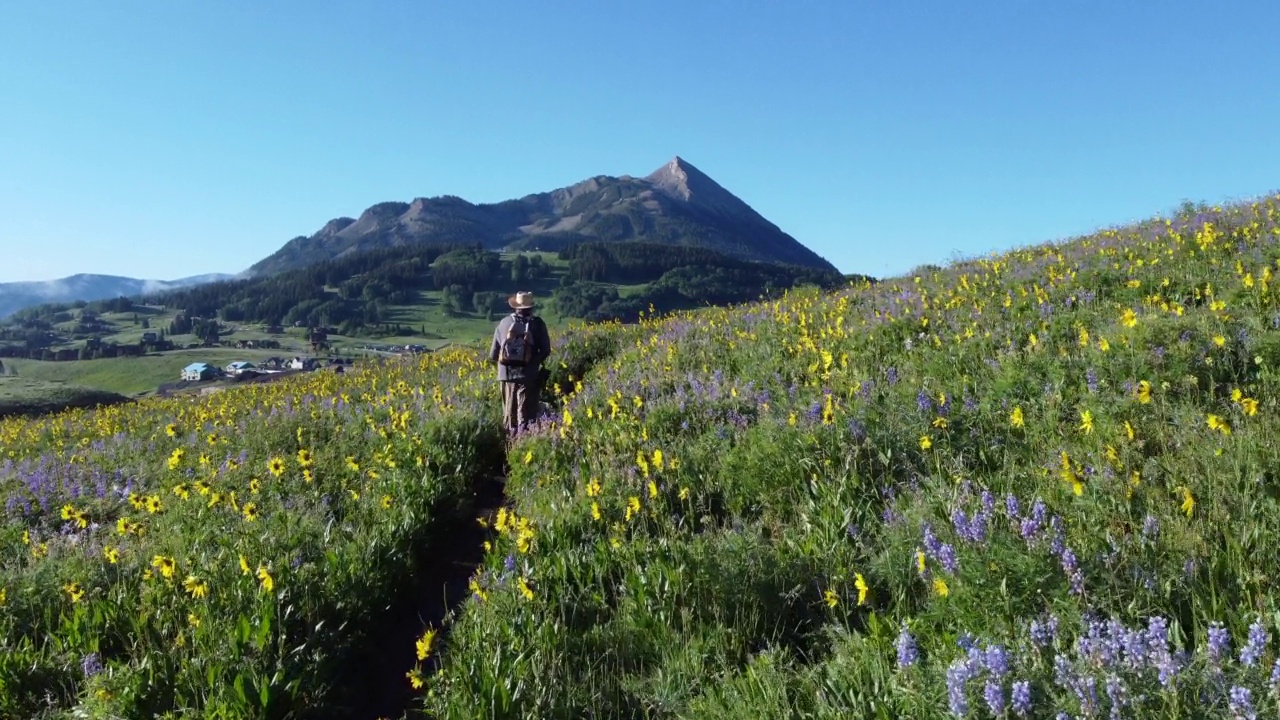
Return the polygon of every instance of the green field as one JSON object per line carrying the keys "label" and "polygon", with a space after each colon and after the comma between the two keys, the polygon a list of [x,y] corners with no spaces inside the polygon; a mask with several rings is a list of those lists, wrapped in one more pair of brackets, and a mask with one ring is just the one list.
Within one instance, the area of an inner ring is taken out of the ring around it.
{"label": "green field", "polygon": [[205,362],[220,367],[239,360],[255,362],[282,355],[281,351],[212,348],[175,351],[138,357],[104,359],[64,362],[51,362],[14,359],[6,363],[19,377],[55,383],[64,383],[105,390],[131,396],[154,392],[160,385],[178,382],[183,368],[192,363]]}
{"label": "green field", "polygon": [[91,407],[101,404],[112,404],[124,400],[123,396],[110,392],[57,382],[49,382],[35,378],[6,376],[0,376],[0,417],[19,414],[36,414],[74,407]]}

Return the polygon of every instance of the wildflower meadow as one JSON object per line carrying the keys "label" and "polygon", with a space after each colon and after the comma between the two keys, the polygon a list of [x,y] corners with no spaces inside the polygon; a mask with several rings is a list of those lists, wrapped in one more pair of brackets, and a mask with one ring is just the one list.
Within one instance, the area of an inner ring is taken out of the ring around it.
{"label": "wildflower meadow", "polygon": [[[507,447],[502,438],[494,370],[471,348],[219,393],[0,423],[0,543],[0,714],[17,717],[365,717],[374,694],[406,691],[409,715],[449,718],[1260,718],[1280,715],[1280,617],[1271,584],[1280,567],[1270,540],[1280,528],[1277,448],[1280,346],[1280,195],[1149,221],[822,294],[804,290],[746,305],[574,329],[554,342],[548,416]],[[389,635],[385,608],[435,590],[431,559],[452,554],[471,532],[480,560],[458,605]],[[495,476],[506,484],[500,507],[481,508],[474,487]]]}

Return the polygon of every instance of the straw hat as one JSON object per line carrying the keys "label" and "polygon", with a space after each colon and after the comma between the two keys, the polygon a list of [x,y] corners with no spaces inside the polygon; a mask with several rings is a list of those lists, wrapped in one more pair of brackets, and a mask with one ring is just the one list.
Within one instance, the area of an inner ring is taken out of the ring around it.
{"label": "straw hat", "polygon": [[508,305],[514,309],[526,309],[533,308],[535,305],[531,292],[521,291],[508,298]]}

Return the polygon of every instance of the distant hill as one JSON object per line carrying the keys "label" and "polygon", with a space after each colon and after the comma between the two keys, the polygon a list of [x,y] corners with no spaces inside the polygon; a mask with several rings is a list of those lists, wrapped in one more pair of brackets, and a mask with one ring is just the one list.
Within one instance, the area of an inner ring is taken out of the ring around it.
{"label": "distant hill", "polygon": [[357,218],[342,217],[331,220],[313,235],[293,238],[278,251],[251,267],[248,274],[266,275],[372,249],[418,244],[477,243],[488,249],[539,250],[556,251],[583,241],[634,241],[709,248],[741,260],[788,264],[834,271],[833,265],[786,233],[684,159],[677,157],[645,178],[597,176],[568,187],[493,204],[474,204],[454,196],[415,199],[411,202],[385,202],[370,207]]}
{"label": "distant hill", "polygon": [[78,274],[56,280],[0,283],[0,318],[4,318],[26,307],[50,303],[88,302],[124,296],[130,297],[225,280],[235,276],[220,274],[208,274],[168,281],[148,280],[117,276],[90,274]]}

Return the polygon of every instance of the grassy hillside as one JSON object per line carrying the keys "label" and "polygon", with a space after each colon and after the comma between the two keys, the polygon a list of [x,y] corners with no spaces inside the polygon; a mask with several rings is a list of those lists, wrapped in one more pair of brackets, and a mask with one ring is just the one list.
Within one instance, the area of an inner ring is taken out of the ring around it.
{"label": "grassy hillside", "polygon": [[[642,718],[1269,717],[1280,712],[1273,534],[1280,525],[1280,375],[1280,301],[1271,285],[1280,265],[1280,195],[1253,203],[1194,212],[825,295],[806,290],[763,304],[570,330],[556,337],[549,394],[554,411],[503,452],[494,371],[470,348],[189,399],[151,400],[96,412],[0,423],[0,485],[6,496],[0,551],[0,712],[16,715],[148,716],[187,707],[194,716],[292,717],[305,708],[333,717],[395,716],[421,707],[434,717]],[[505,504],[492,509],[476,491],[495,473],[505,481]],[[469,578],[450,573],[479,559]]]}
{"label": "grassy hillside", "polygon": [[155,391],[160,385],[178,382],[183,367],[195,362],[206,362],[221,367],[238,360],[258,361],[283,355],[279,351],[257,350],[213,349],[184,350],[132,358],[113,358],[67,362],[50,362],[26,360],[12,360],[7,363],[20,377],[55,383],[67,383],[131,396]]}
{"label": "grassy hillside", "polygon": [[0,418],[16,415],[36,415],[68,408],[88,408],[118,403],[127,400],[122,396],[110,392],[56,382],[50,382],[24,377],[0,376]]}

